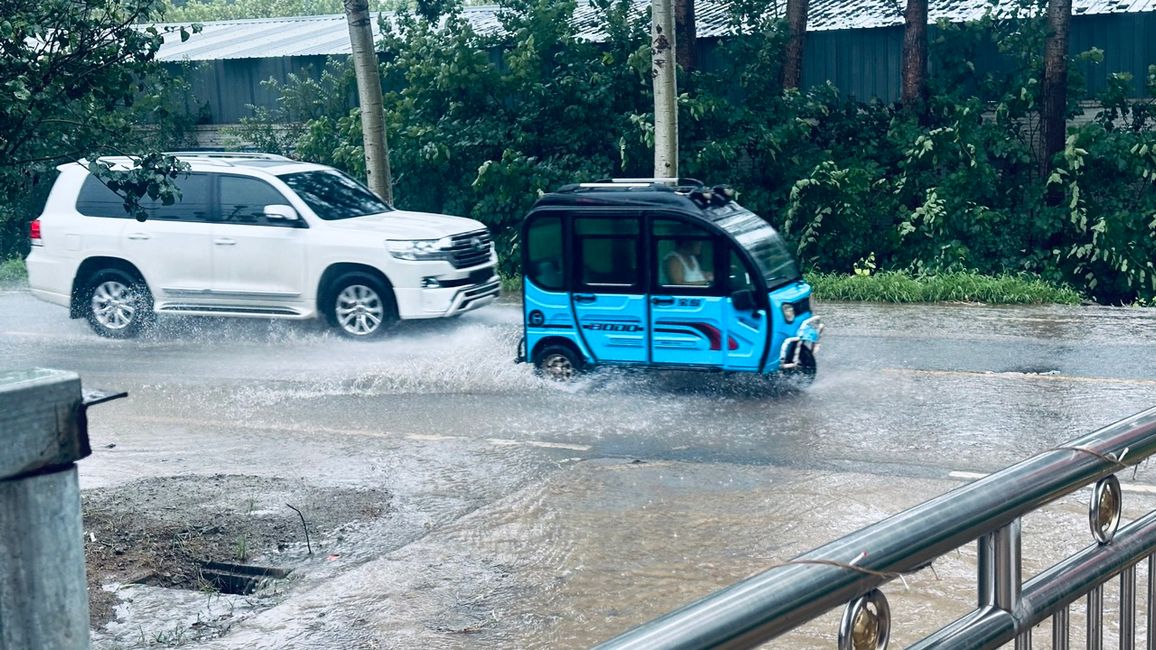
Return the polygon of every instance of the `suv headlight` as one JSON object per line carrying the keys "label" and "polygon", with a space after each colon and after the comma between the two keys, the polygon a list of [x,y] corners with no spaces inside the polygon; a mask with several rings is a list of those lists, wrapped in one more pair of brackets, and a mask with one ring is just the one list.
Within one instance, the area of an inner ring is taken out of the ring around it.
{"label": "suv headlight", "polygon": [[452,244],[450,236],[439,239],[413,240],[387,240],[386,245],[391,255],[395,258],[414,261],[437,260],[449,259]]}

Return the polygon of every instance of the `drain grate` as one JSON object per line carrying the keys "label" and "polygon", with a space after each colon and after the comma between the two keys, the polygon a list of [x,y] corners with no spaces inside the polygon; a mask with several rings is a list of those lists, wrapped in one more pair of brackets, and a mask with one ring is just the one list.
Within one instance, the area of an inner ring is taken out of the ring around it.
{"label": "drain grate", "polygon": [[280,568],[241,564],[218,562],[206,562],[199,565],[202,578],[211,584],[221,593],[241,595],[249,595],[271,580],[282,579],[288,576],[291,570]]}

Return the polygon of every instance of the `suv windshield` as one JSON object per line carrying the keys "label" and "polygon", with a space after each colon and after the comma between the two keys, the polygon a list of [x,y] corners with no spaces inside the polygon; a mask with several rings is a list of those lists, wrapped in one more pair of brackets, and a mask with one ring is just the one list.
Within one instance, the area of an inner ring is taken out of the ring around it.
{"label": "suv windshield", "polygon": [[745,209],[736,207],[729,211],[719,211],[712,215],[712,219],[716,224],[732,234],[739,243],[750,252],[768,284],[768,288],[772,289],[801,279],[796,263],[777,231],[759,216]]}
{"label": "suv windshield", "polygon": [[335,170],[320,170],[279,175],[279,178],[298,194],[322,220],[338,220],[365,216],[392,211],[391,207],[366,187],[355,180]]}

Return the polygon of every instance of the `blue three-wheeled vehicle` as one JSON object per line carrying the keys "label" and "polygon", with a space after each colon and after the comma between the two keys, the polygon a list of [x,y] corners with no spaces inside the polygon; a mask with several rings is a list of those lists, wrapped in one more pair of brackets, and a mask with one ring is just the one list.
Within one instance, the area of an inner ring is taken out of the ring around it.
{"label": "blue three-wheeled vehicle", "polygon": [[737,204],[727,187],[708,188],[696,181],[669,179],[626,179],[569,185],[540,198],[524,220],[521,232],[523,273],[524,335],[517,360],[530,362],[546,377],[566,381],[584,369],[604,365],[784,374],[803,384],[811,382],[816,371],[815,356],[824,326],[812,312],[810,288],[776,230],[762,218]]}

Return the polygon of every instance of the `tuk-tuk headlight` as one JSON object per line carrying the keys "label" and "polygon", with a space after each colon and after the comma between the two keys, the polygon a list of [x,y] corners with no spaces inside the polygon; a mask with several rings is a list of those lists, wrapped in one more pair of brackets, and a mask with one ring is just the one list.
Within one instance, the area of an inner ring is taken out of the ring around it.
{"label": "tuk-tuk headlight", "polygon": [[789,303],[782,303],[782,312],[784,319],[787,324],[793,323],[796,317],[796,313],[793,304]]}

